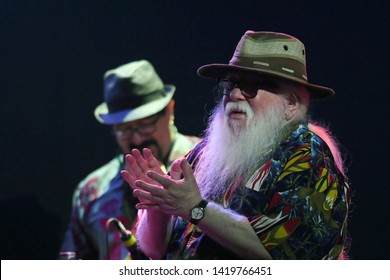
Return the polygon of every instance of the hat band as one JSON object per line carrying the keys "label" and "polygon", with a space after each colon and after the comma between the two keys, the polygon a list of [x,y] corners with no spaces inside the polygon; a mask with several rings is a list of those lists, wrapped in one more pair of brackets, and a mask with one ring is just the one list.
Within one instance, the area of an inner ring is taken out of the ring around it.
{"label": "hat band", "polygon": [[114,113],[125,110],[131,110],[148,103],[162,98],[166,96],[166,92],[163,90],[157,90],[147,95],[141,96],[132,96],[129,99],[129,95],[123,97],[123,98],[113,100],[116,102],[107,102],[107,106],[110,113]]}
{"label": "hat band", "polygon": [[229,65],[242,67],[251,68],[250,70],[254,71],[258,70],[267,72],[277,76],[294,80],[301,82],[307,83],[307,79],[306,70],[304,64],[296,60],[286,57],[261,57],[251,58],[239,56],[234,56],[229,63]]}

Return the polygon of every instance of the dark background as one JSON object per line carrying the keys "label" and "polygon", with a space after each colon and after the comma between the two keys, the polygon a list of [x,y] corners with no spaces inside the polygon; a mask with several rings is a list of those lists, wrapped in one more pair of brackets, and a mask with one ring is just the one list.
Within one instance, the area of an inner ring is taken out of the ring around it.
{"label": "dark background", "polygon": [[278,31],[296,36],[306,44],[309,82],[332,87],[337,92],[335,97],[313,104],[312,117],[329,125],[343,145],[354,195],[351,217],[350,232],[352,243],[350,254],[353,259],[389,259],[389,172],[386,163],[389,153],[387,144],[389,87],[389,24],[385,4],[378,4],[373,1],[264,1],[217,1],[173,0],[169,1],[91,0],[65,1],[43,0],[0,0],[0,74],[1,90],[0,113],[0,163],[1,232],[0,259],[55,259],[69,215],[72,192],[77,183],[90,172],[110,160],[116,150],[116,144],[109,132],[109,128],[98,123],[93,116],[93,109],[103,101],[102,78],[105,71],[131,61],[145,58],[151,60],[164,82],[176,84],[176,124],[182,133],[199,135],[205,127],[204,116],[213,105],[212,90],[213,82],[197,77],[196,70],[201,65],[214,62],[227,63],[231,57],[237,43],[246,30]]}

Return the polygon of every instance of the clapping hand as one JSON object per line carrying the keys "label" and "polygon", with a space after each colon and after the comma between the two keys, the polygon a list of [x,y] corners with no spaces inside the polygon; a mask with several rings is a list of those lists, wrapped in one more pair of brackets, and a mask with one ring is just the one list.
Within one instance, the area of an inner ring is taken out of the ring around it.
{"label": "clapping hand", "polygon": [[126,160],[129,170],[122,171],[122,176],[129,184],[133,190],[133,194],[141,201],[136,205],[137,209],[156,209],[168,215],[181,216],[185,219],[188,219],[191,208],[195,206],[202,198],[190,165],[185,158],[175,160],[172,164],[169,175],[164,173],[160,167],[159,162],[155,159],[150,150],[145,148],[142,155],[138,150],[133,150],[132,153],[126,156]]}

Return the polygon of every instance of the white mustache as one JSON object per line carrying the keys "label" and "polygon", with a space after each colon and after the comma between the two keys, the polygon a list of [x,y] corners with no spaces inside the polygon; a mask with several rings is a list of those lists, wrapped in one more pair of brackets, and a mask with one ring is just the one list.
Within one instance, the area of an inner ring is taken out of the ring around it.
{"label": "white mustache", "polygon": [[246,102],[228,102],[225,106],[224,110],[226,116],[229,116],[230,113],[235,112],[240,112],[245,114],[249,117],[253,116],[254,113],[253,110],[250,105]]}

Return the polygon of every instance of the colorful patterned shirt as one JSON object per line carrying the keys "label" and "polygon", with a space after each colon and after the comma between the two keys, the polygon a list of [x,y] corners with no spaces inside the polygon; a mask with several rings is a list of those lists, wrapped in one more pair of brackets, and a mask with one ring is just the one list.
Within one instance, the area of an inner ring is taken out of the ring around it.
{"label": "colorful patterned shirt", "polygon": [[[122,222],[126,229],[130,229],[133,234],[135,233],[137,218],[137,211],[134,206],[138,201],[133,197],[131,189],[121,176],[120,171],[124,169],[123,159],[123,155],[118,155],[108,163],[93,172],[80,182],[73,195],[72,209],[70,221],[60,252],[76,252],[76,259],[126,259],[130,258],[129,251],[122,242],[120,233],[113,224],[107,224],[108,219],[115,218]],[[171,150],[166,168],[169,168],[174,159],[184,156],[202,139],[192,136],[186,136],[176,132],[174,143]]]}
{"label": "colorful patterned shirt", "polygon": [[[225,207],[247,217],[253,229],[262,243],[273,259],[337,259],[343,247],[346,231],[346,222],[350,201],[349,188],[344,177],[335,165],[332,155],[328,146],[321,138],[308,129],[307,124],[299,124],[293,128],[291,135],[278,148],[273,151],[272,158],[257,169],[247,182],[239,182],[229,187],[220,203]],[[177,217],[174,224],[173,233],[168,248],[167,259],[236,259],[239,257],[212,240],[197,227]],[[197,157],[201,155],[204,144],[204,140],[188,156],[189,161],[195,166]]]}

